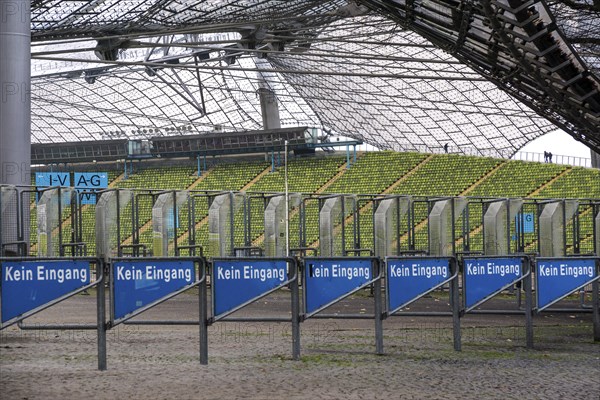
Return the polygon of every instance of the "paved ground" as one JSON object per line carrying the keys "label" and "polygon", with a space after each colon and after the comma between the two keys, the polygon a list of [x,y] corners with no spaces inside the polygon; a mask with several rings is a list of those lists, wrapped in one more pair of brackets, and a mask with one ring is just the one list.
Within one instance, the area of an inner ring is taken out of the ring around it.
{"label": "paved ground", "polygon": [[[76,399],[80,398],[109,399],[119,398],[136,399],[393,399],[600,399],[600,344],[592,341],[591,315],[546,314],[535,318],[535,350],[525,349],[524,316],[468,315],[462,319],[462,352],[455,352],[452,347],[451,319],[447,317],[432,318],[394,317],[384,321],[385,355],[375,355],[373,320],[308,320],[302,324],[302,357],[300,361],[292,361],[290,325],[281,323],[217,323],[209,328],[209,366],[201,366],[198,361],[198,328],[193,326],[143,326],[119,325],[108,333],[108,371],[96,371],[96,336],[94,331],[23,331],[13,327],[0,332],[0,399]],[[30,319],[28,324],[93,322],[95,317],[94,296],[78,296]],[[196,296],[184,294],[148,312],[143,319],[171,318],[193,319],[197,311]],[[244,311],[244,315],[287,315],[289,293],[281,292],[260,301],[253,307]],[[372,312],[372,299],[362,293],[340,304],[333,311],[367,313]],[[421,300],[413,309],[428,310],[446,310],[448,305],[444,295]],[[489,307],[514,307],[514,300],[500,298]]]}

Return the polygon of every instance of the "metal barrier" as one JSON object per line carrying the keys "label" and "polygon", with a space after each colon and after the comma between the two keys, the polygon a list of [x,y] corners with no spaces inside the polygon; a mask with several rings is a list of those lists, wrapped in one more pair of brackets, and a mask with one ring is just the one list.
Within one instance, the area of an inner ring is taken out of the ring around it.
{"label": "metal barrier", "polygon": [[200,363],[204,365],[208,363],[208,343],[207,324],[202,321],[207,321],[206,298],[206,264],[204,259],[195,257],[163,258],[117,258],[111,259],[110,270],[110,317],[109,328],[114,327],[198,285],[199,291],[199,321],[176,321],[168,320],[146,321],[134,321],[139,325],[179,325],[186,324],[199,325]]}
{"label": "metal barrier", "polygon": [[95,208],[81,199],[91,194],[64,187],[1,186],[0,202],[2,226],[0,233],[0,249],[12,256],[34,254],[40,256],[77,255],[99,251],[105,260],[112,256],[124,256],[124,250],[137,257],[144,252],[153,256],[185,254],[197,255],[201,246],[206,257],[233,256],[235,249],[245,249],[247,255],[259,246],[264,254],[274,246],[280,253],[288,240],[293,248],[315,247],[321,255],[342,256],[351,249],[370,249],[380,258],[419,250],[424,254],[456,257],[461,252],[479,252],[492,256],[500,254],[534,254],[547,257],[597,255],[600,247],[600,205],[597,199],[509,199],[468,197],[438,197],[383,195],[359,195],[352,197],[341,195],[294,194],[287,215],[290,225],[285,231],[286,211],[281,201],[282,193],[255,193],[246,195],[236,192],[185,191],[129,189],[107,189],[92,195],[99,197]]}
{"label": "metal barrier", "polygon": [[[45,330],[49,329],[64,330],[97,330],[98,370],[106,370],[106,332],[108,328],[105,320],[104,265],[102,259],[92,258],[50,258],[44,259],[22,258],[0,258],[1,279],[0,284],[0,330],[17,323],[20,329],[27,330]],[[27,318],[61,302],[75,295],[93,287],[97,289],[96,305],[97,313],[97,324],[58,324],[29,326],[21,322]],[[96,279],[91,281],[91,264],[95,265]]]}
{"label": "metal barrier", "polygon": [[[386,305],[385,317],[396,316],[413,316],[436,317],[451,316],[453,320],[453,341],[455,351],[461,351],[460,312],[459,287],[459,273],[457,261],[452,257],[441,258],[435,257],[389,257],[385,259]],[[447,284],[450,284],[449,292],[451,312],[432,311],[419,312],[411,311],[399,311],[437,289]]]}
{"label": "metal barrier", "polygon": [[[393,316],[452,316],[454,349],[461,351],[460,317],[467,314],[525,315],[526,347],[533,348],[533,328],[532,261],[527,255],[511,255],[491,257],[468,255],[459,263],[452,257],[411,256],[386,258],[384,269],[378,257],[308,257],[302,259],[302,269],[295,258],[228,257],[214,259],[211,264],[211,316],[208,312],[207,287],[207,262],[201,257],[155,258],[112,258],[108,264],[99,258],[0,258],[0,330],[17,323],[20,329],[96,330],[98,337],[98,369],[106,370],[106,331],[122,323],[141,325],[197,325],[199,330],[200,364],[208,364],[208,326],[217,322],[286,322],[292,325],[292,358],[298,361],[301,352],[300,323],[310,318],[345,319],[373,319],[375,324],[375,344],[377,354],[383,354],[383,319]],[[584,312],[593,314],[594,341],[600,341],[600,257],[572,257],[568,258],[538,258],[535,265],[537,312]],[[96,296],[97,324],[69,324],[25,325],[23,320],[94,286],[97,290]],[[198,287],[198,320],[131,320],[137,316],[193,287]],[[290,288],[291,316],[236,317],[232,315],[260,299],[286,287]],[[373,286],[373,314],[323,313],[326,309],[360,290]],[[401,310],[431,292],[449,283],[451,311],[419,312]],[[478,309],[482,304],[518,283],[525,294],[525,308],[509,309]],[[587,285],[592,285],[592,306],[588,308],[551,308],[557,303]],[[104,284],[106,275],[110,275],[110,319],[106,321]],[[460,265],[463,272],[463,307],[461,311],[459,296]],[[303,277],[303,302],[301,310],[299,286],[300,270]],[[382,279],[386,285],[385,309],[382,303]],[[92,280],[91,265],[95,265],[96,279]]]}
{"label": "metal barrier", "polygon": [[[211,277],[212,295],[212,316],[206,323],[211,324],[218,322],[292,322],[292,356],[294,360],[298,360],[300,356],[300,315],[298,277],[298,268],[297,261],[293,258],[268,258],[247,257],[243,258],[216,258],[212,260],[212,273]],[[291,301],[291,317],[259,317],[255,318],[230,316],[234,313],[264,297],[289,285],[290,289]]]}
{"label": "metal barrier", "polygon": [[[37,261],[67,263],[77,259],[97,263],[100,277],[88,287],[99,287],[111,273],[111,316],[109,324],[99,319],[97,325],[57,325],[55,329],[98,329],[99,342],[107,330],[120,323],[139,324],[200,325],[201,363],[207,363],[207,326],[218,321],[275,321],[293,323],[293,359],[300,356],[299,323],[308,318],[374,318],[377,353],[383,353],[382,319],[397,315],[453,316],[454,349],[461,350],[460,317],[466,313],[511,314],[526,316],[527,347],[533,347],[532,315],[533,311],[532,260],[526,255],[563,258],[537,258],[540,266],[557,261],[569,264],[593,255],[598,259],[600,248],[600,204],[598,200],[530,199],[506,199],[367,195],[352,197],[344,195],[297,195],[298,209],[281,204],[282,193],[244,195],[237,192],[173,191],[109,189],[102,191],[96,207],[84,207],[79,194],[74,189],[54,187],[42,189],[0,185],[0,207],[1,211],[0,252],[48,254],[48,258],[38,260],[23,258],[0,259],[1,263]],[[125,312],[119,308],[119,265],[132,274],[145,273],[146,261],[165,265],[190,262],[198,267],[199,275],[177,287],[163,285],[164,295]],[[598,264],[593,277],[568,288],[558,295],[551,293],[544,299],[544,279],[559,279],[559,275],[542,276],[536,267],[537,311],[593,313],[595,339],[600,341],[600,317],[598,313]],[[199,286],[200,320],[144,321],[131,318],[194,286]],[[284,286],[291,287],[292,317],[251,319],[234,317],[230,314]],[[374,314],[325,314],[324,309],[366,286],[372,289]],[[415,313],[400,310],[446,283],[450,285],[451,312]],[[392,276],[391,263],[433,264],[434,260],[445,260],[447,274],[421,282],[409,271],[406,277],[401,267],[400,276]],[[508,288],[512,293],[516,284],[519,308],[506,310],[476,309],[482,304]],[[285,269],[286,276],[277,275],[260,283],[256,292],[242,275],[245,267],[260,271]],[[237,255],[246,257],[215,259],[211,267],[213,280],[212,316],[208,316],[205,255]],[[292,258],[249,257],[264,252],[268,235],[279,253],[293,241],[292,254],[298,254],[303,264]],[[576,291],[581,291],[581,308],[551,308],[554,303]],[[23,319],[43,309],[37,307],[0,322],[2,327],[18,322],[21,329],[38,329],[21,323]],[[260,223],[252,227],[253,209],[265,213],[270,205],[271,218],[263,220],[267,235],[260,237]],[[178,258],[122,258],[124,249],[136,256],[151,250],[154,254],[175,254]],[[84,254],[94,249],[104,261],[94,258],[51,258],[49,255]],[[29,239],[29,213],[36,218],[36,242]],[[79,288],[51,299],[44,307],[48,307],[84,289]],[[343,270],[352,277],[324,284],[325,273],[332,278]],[[462,311],[458,285],[462,267],[464,287]],[[381,284],[384,280],[387,288],[385,310],[382,304]],[[9,282],[0,287],[3,308],[8,303],[4,300]],[[299,283],[305,284],[302,312],[300,308]],[[222,289],[238,279],[239,290],[229,291]],[[409,278],[410,286],[405,288],[392,278]],[[591,284],[593,305],[583,304]],[[221,306],[228,296],[236,305],[231,308]],[[14,277],[18,269],[11,269],[9,276],[3,271],[2,279]],[[218,271],[219,263],[224,263],[234,269]],[[227,275],[230,270],[240,272],[240,279]],[[298,225],[297,230],[285,225],[286,219]],[[520,305],[522,290],[525,294],[524,308]],[[186,251],[194,257],[178,257]],[[502,268],[507,265],[513,266],[510,273]],[[23,272],[36,266],[25,264]],[[151,218],[149,212],[153,207],[157,210]],[[381,260],[387,256],[385,269]],[[242,293],[249,296],[240,301]],[[96,231],[89,229],[94,222]],[[372,257],[358,257],[367,253]]]}
{"label": "metal barrier", "polygon": [[[484,314],[525,315],[526,323],[526,344],[528,348],[533,348],[533,332],[532,274],[531,259],[525,255],[506,255],[508,256],[487,257],[483,256],[475,257],[471,256],[463,258],[462,262],[463,278],[463,291],[464,313]],[[521,282],[524,287],[525,293],[525,308],[512,310],[502,309],[488,310],[490,309],[475,310],[481,305],[507,289]]]}
{"label": "metal barrier", "polygon": [[[382,324],[383,316],[381,289],[381,281],[383,274],[380,259],[375,257],[328,257],[324,258],[304,258],[303,263],[304,272],[303,309],[302,320],[312,318],[374,319],[375,325],[375,341],[377,354],[383,354],[383,328]],[[374,310],[373,315],[361,314],[346,314],[342,313],[328,314],[323,314],[322,311],[343,299],[360,290],[368,287],[373,284]]]}
{"label": "metal barrier", "polygon": [[[593,313],[593,333],[594,341],[600,341],[600,268],[600,258],[594,257],[574,257],[570,258],[537,258],[535,272],[536,280],[536,313],[546,312]],[[592,306],[588,308],[549,308],[571,294],[576,293],[581,289],[590,284],[592,285]]]}

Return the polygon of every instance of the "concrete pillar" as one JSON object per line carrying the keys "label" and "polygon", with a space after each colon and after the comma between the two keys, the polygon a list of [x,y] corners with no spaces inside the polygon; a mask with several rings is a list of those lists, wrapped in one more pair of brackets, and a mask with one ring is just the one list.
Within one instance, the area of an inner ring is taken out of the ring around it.
{"label": "concrete pillar", "polygon": [[595,251],[597,256],[600,256],[600,210],[595,218]]}
{"label": "concrete pillar", "polygon": [[[31,119],[30,93],[31,89],[30,62],[30,0],[0,0],[0,184],[25,185],[30,185],[30,161],[31,137],[30,133]],[[14,214],[2,219],[3,242],[13,242],[18,239],[27,241],[29,234],[29,220],[28,207],[23,207],[24,213],[23,217],[25,228],[18,232],[17,227],[18,216]]]}
{"label": "concrete pillar", "polygon": [[412,200],[408,195],[407,197],[385,199],[380,202],[376,210],[374,217],[375,256],[382,258],[398,254],[397,242],[399,233],[399,226],[404,216],[408,213]]}
{"label": "concrete pillar", "polygon": [[258,92],[260,100],[261,109],[263,124],[263,129],[267,130],[270,129],[278,129],[281,127],[277,100],[275,93],[271,89],[265,88],[259,88]]}
{"label": "concrete pillar", "polygon": [[522,207],[524,201],[520,199],[509,199],[511,200],[496,201],[490,205],[484,216],[484,251],[485,255],[507,255],[510,251],[510,225],[515,219],[515,217]]}
{"label": "concrete pillar", "polygon": [[562,257],[566,255],[565,228],[568,222],[573,218],[578,206],[578,201],[574,200],[567,200],[549,203],[545,205],[539,218],[540,246],[540,257]]}
{"label": "concrete pillar", "polygon": [[272,197],[269,202],[264,213],[264,248],[266,257],[283,257],[287,256],[286,247],[286,213],[290,213],[291,209],[300,205],[301,199],[300,194],[290,194],[288,202],[290,209],[286,211],[286,203],[284,195]]}
{"label": "concrete pillar", "polygon": [[[281,128],[277,97],[274,90],[272,88],[269,81],[270,75],[275,79],[275,75],[267,73],[260,72],[258,73],[259,85],[257,92],[259,96],[263,125],[263,129],[267,130],[270,129],[277,129]],[[265,60],[257,59],[257,67],[262,68],[268,68],[270,65]]]}
{"label": "concrete pillar", "polygon": [[592,150],[590,150],[591,154],[591,166],[594,168],[599,168],[600,170],[600,154],[595,152]]}
{"label": "concrete pillar", "polygon": [[350,215],[355,211],[357,198],[353,195],[349,196],[338,196],[326,199],[319,213],[319,235],[320,255],[326,257],[344,256],[345,242],[344,233],[342,229],[344,219]]}
{"label": "concrete pillar", "polygon": [[454,223],[462,214],[468,203],[466,198],[462,197],[458,197],[450,200],[442,200],[435,202],[428,218],[429,240],[429,254],[435,256],[454,256],[454,242],[455,238],[454,231]]}

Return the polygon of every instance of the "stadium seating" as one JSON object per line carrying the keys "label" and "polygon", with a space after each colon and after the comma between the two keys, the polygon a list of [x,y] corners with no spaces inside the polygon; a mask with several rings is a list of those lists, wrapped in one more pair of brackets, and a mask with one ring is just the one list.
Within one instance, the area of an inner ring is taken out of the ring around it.
{"label": "stadium seating", "polygon": [[[331,157],[325,157],[305,158],[291,159],[288,164],[288,184],[290,192],[314,193],[337,173],[346,160],[345,157],[333,156]],[[284,167],[279,167],[273,172],[266,175],[258,181],[251,189],[252,192],[283,192],[285,184],[284,179]]]}
{"label": "stadium seating", "polygon": [[[494,197],[514,197],[600,199],[600,171],[588,168],[573,168],[568,166],[447,154],[437,155],[383,151],[362,154],[350,169],[345,169],[346,156],[326,155],[304,158],[290,158],[288,165],[288,180],[290,192],[334,194],[339,193],[368,194],[360,203],[359,225],[355,226],[353,215],[346,219],[346,249],[373,247],[373,208],[369,201],[374,195],[387,193],[413,196],[416,202],[414,206],[414,220],[417,225],[410,243],[405,219],[401,225],[401,250],[427,249],[427,196],[472,196],[468,206],[469,226],[464,229],[469,235],[469,243],[460,238],[457,242],[457,250],[480,251],[483,247],[481,224],[483,206],[480,199]],[[264,228],[263,213],[267,194],[284,191],[284,171],[281,165],[272,172],[261,174],[271,166],[263,160],[239,161],[225,159],[214,165],[198,179],[195,161],[179,165],[139,169],[125,180],[113,180],[122,173],[114,170],[108,175],[114,187],[135,189],[139,215],[139,242],[150,247],[152,242],[151,209],[158,191],[170,189],[180,190],[192,188],[195,206],[194,223],[190,223],[188,204],[179,209],[178,241],[180,245],[189,243],[189,227],[193,225],[196,230],[196,243],[202,245],[208,252],[208,226],[207,221],[209,197],[220,191],[238,191],[245,187],[250,208],[250,241],[260,245]],[[318,201],[310,200],[305,203],[306,219],[304,229],[305,242],[300,240],[300,216],[297,211],[290,218],[291,247],[316,244],[319,238],[319,216]],[[593,223],[590,202],[583,200],[578,213],[581,238],[580,252],[588,252],[594,247],[591,240]],[[87,243],[88,255],[95,252],[95,205],[83,205],[80,210],[83,241]],[[121,231],[124,244],[131,244],[132,222],[132,207],[128,207],[121,213]],[[234,246],[247,246],[244,234],[246,229],[243,213],[238,213],[234,220]],[[62,214],[63,242],[71,241],[71,208],[65,207]],[[31,205],[32,214],[31,243],[35,255],[36,231],[35,201]],[[463,218],[456,223],[456,235],[459,239],[463,232]],[[526,245],[535,247],[536,234],[528,234]],[[570,249],[574,251],[572,239],[568,238]]]}
{"label": "stadium seating", "polygon": [[[195,198],[195,219],[194,224],[198,224],[202,220],[208,215],[208,197],[201,195],[204,193],[208,194],[220,191],[238,191],[244,188],[255,178],[270,165],[263,161],[252,161],[250,162],[242,162],[218,164],[211,169],[198,185],[194,186],[194,194],[202,196]],[[235,234],[234,239],[236,247],[244,246],[244,223],[239,213],[234,220]],[[201,226],[197,227],[196,238],[196,244],[201,244],[207,253],[209,251],[208,240],[208,225],[204,224]],[[180,229],[179,234],[185,234],[186,239],[188,237],[187,232],[189,224],[188,211],[188,207],[183,207],[180,211]],[[178,244],[189,244],[189,238],[187,243],[178,242]],[[257,184],[255,183],[252,188]]]}
{"label": "stadium seating", "polygon": [[352,167],[345,172],[342,176],[326,189],[325,193],[346,193],[377,194],[381,193],[395,182],[402,177],[428,156],[426,154],[416,153],[400,153],[388,151],[382,152],[372,152],[362,155]]}
{"label": "stadium seating", "polygon": [[464,156],[449,154],[435,155],[430,161],[425,164],[411,176],[394,188],[393,193],[406,195],[421,196],[457,196],[484,177],[487,173],[503,161],[502,160],[469,156]]}
{"label": "stadium seating", "polygon": [[503,165],[491,176],[475,188],[469,195],[477,197],[526,197],[569,167],[561,165],[537,163],[513,160],[509,160]]}
{"label": "stadium seating", "polygon": [[587,198],[600,198],[600,170],[580,167],[574,167],[547,187],[543,188],[535,197],[544,198],[578,198],[582,199]]}
{"label": "stadium seating", "polygon": [[[593,214],[591,208],[584,199],[600,199],[600,170],[587,168],[574,167],[561,176],[549,185],[538,192],[535,197],[538,198],[570,198],[581,199],[581,203],[579,207],[578,214],[579,232],[581,241],[578,251],[583,254],[590,254],[594,249],[592,240],[593,234]],[[568,251],[575,251],[572,235],[567,235]],[[571,220],[567,225],[567,232],[572,232],[573,224]]]}

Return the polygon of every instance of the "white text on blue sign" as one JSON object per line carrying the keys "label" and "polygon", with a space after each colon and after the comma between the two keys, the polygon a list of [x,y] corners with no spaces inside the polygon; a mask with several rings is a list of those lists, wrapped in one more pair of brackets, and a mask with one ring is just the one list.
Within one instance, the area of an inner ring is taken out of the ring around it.
{"label": "white text on blue sign", "polygon": [[519,263],[499,264],[489,261],[485,263],[481,264],[479,262],[469,261],[466,265],[467,274],[472,276],[479,275],[496,275],[501,276],[510,275],[521,276],[521,264]]}
{"label": "white text on blue sign", "polygon": [[135,281],[148,280],[169,282],[172,280],[184,280],[188,282],[192,282],[192,271],[188,268],[158,268],[153,265],[148,265],[142,268],[134,266],[128,269],[126,266],[117,266],[116,271],[116,279],[120,281]]}
{"label": "white text on blue sign", "polygon": [[424,277],[429,278],[437,276],[448,277],[448,265],[442,265],[437,266],[433,265],[426,265],[424,266],[417,262],[407,264],[391,264],[389,274],[391,278],[414,277]]}
{"label": "white text on blue sign", "polygon": [[6,266],[4,281],[9,282],[34,281],[52,281],[60,284],[69,281],[75,281],[88,282],[88,268],[72,269],[63,269],[47,268],[43,265],[38,265],[33,269],[22,266],[20,268],[16,268],[13,266]]}
{"label": "white text on blue sign", "polygon": [[370,279],[371,272],[369,267],[353,266],[344,266],[341,264],[319,265],[309,264],[309,274],[311,278],[338,278],[350,280],[354,278],[363,278]]}
{"label": "white text on blue sign", "polygon": [[217,279],[222,280],[259,280],[262,282],[275,279],[284,282],[286,278],[286,270],[283,268],[256,268],[251,265],[245,265],[240,269],[230,266],[229,268],[220,266],[217,267]]}
{"label": "white text on blue sign", "polygon": [[588,266],[574,266],[562,263],[557,266],[554,266],[550,264],[539,264],[539,275],[543,277],[558,276],[568,276],[576,278],[582,276],[594,277],[594,267],[590,265]]}

